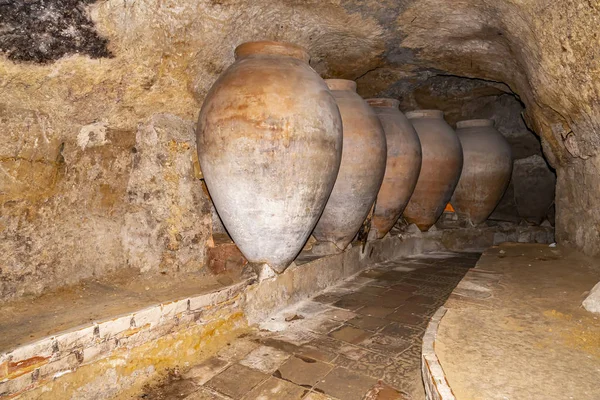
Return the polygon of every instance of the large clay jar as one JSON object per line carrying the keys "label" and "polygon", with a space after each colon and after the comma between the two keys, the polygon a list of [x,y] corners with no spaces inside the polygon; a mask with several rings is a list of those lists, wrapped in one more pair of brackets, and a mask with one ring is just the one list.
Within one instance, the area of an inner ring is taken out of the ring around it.
{"label": "large clay jar", "polygon": [[478,224],[484,222],[492,212],[502,197],[509,183],[512,171],[512,155],[510,146],[506,139],[493,127],[493,121],[485,119],[458,121],[456,133],[462,145],[464,161],[462,173],[451,200],[452,205],[458,215],[468,219],[473,224]]}
{"label": "large clay jar", "polygon": [[331,195],[313,234],[319,242],[327,242],[334,245],[333,250],[339,252],[345,249],[357,233],[372,207],[382,182],[386,165],[386,143],[384,131],[378,117],[367,103],[356,92],[356,83],[352,80],[330,79],[326,81],[339,107],[343,124],[343,144],[342,159],[338,175]]}
{"label": "large clay jar", "polygon": [[420,139],[422,150],[422,165],[417,184],[403,215],[408,222],[416,224],[421,231],[426,231],[437,221],[451,197],[461,174],[463,159],[461,144],[453,129],[444,121],[443,112],[438,110],[418,110],[409,112],[405,114],[414,127]]}
{"label": "large clay jar", "polygon": [[386,168],[382,184],[377,196],[374,214],[371,223],[370,237],[380,239],[386,235],[396,222],[404,210],[414,190],[420,172],[422,155],[419,138],[411,123],[399,109],[399,101],[394,99],[380,98],[366,100],[368,104],[372,107],[380,120],[384,129],[387,145],[387,157]]}
{"label": "large clay jar", "polygon": [[301,250],[321,214],[335,182],[341,160],[342,140],[342,121],[334,98],[324,81],[308,64],[309,56],[302,48],[292,44],[273,42],[251,42],[240,45],[235,51],[235,61],[216,81],[207,95],[199,116],[197,135],[199,161],[212,200],[228,232],[245,257],[264,274],[266,265],[281,273],[293,260]]}

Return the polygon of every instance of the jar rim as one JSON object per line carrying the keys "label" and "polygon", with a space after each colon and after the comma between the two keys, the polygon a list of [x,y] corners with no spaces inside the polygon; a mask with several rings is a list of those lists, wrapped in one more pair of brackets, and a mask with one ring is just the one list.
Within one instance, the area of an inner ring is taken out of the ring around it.
{"label": "jar rim", "polygon": [[357,86],[356,82],[352,80],[342,79],[325,79],[325,82],[330,90],[347,90],[351,91],[356,92],[357,88]]}
{"label": "jar rim", "polygon": [[307,51],[301,46],[292,43],[272,41],[253,41],[251,42],[246,42],[239,45],[235,48],[234,54],[236,60],[255,54],[276,55],[291,57],[302,60],[308,63],[310,61],[310,57]]}
{"label": "jar rim", "polygon": [[440,110],[429,109],[427,110],[416,110],[410,111],[406,113],[406,117],[409,119],[428,118],[443,119],[444,117],[444,112]]}
{"label": "jar rim", "polygon": [[388,98],[371,98],[366,100],[366,101],[371,107],[388,108],[398,109],[400,104],[400,101],[396,99]]}
{"label": "jar rim", "polygon": [[494,121],[490,119],[472,119],[470,120],[466,120],[458,121],[456,125],[458,129],[459,128],[478,127],[490,126],[494,127]]}

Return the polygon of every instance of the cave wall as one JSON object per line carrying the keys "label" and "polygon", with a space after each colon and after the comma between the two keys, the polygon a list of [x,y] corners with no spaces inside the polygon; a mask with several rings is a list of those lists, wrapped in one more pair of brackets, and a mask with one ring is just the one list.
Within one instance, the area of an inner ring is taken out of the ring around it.
{"label": "cave wall", "polygon": [[597,34],[600,6],[598,0],[549,2],[538,0],[462,1],[420,0],[365,2],[354,0],[307,1],[189,0],[104,1],[18,0],[0,3],[4,16],[14,13],[11,4],[40,6],[25,17],[0,19],[0,138],[0,250],[4,255],[0,269],[0,299],[32,294],[89,277],[100,277],[132,267],[146,274],[203,270],[206,247],[211,245],[211,213],[208,199],[200,184],[201,172],[194,157],[193,125],[205,94],[220,72],[233,61],[233,48],[244,41],[265,39],[291,41],[306,47],[312,55],[311,65],[323,76],[357,79],[361,94],[371,96],[412,81],[420,81],[442,73],[507,83],[526,106],[525,118],[529,127],[541,136],[544,154],[557,171],[557,235],[560,241],[573,244],[591,254],[600,252],[600,212],[590,206],[600,197],[599,156],[600,137],[599,92],[600,48]]}

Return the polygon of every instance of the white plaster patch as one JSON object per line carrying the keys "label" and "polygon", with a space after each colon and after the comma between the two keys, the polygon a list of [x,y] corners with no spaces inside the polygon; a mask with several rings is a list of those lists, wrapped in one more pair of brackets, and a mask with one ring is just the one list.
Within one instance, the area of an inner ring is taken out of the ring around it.
{"label": "white plaster patch", "polygon": [[240,364],[267,374],[271,374],[281,366],[290,356],[290,354],[278,349],[268,346],[260,346],[247,355],[244,359],[240,361]]}
{"label": "white plaster patch", "polygon": [[83,150],[87,148],[102,146],[111,142],[106,139],[107,129],[107,122],[96,122],[91,124],[83,126],[77,136],[77,143],[79,147]]}

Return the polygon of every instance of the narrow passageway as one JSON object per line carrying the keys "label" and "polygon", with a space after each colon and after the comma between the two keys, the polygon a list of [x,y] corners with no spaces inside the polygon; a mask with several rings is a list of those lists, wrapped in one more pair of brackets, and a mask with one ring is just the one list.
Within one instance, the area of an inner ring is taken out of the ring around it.
{"label": "narrow passageway", "polygon": [[316,296],[284,310],[266,320],[250,334],[236,339],[214,356],[200,364],[173,372],[166,380],[155,386],[147,388],[138,398],[155,400],[181,398],[190,400],[209,399],[299,399],[322,400],[401,399],[422,400],[424,395],[420,366],[422,336],[432,315],[445,301],[467,271],[475,265],[480,255],[476,253],[438,253],[407,259],[394,260],[378,264],[351,279]]}

